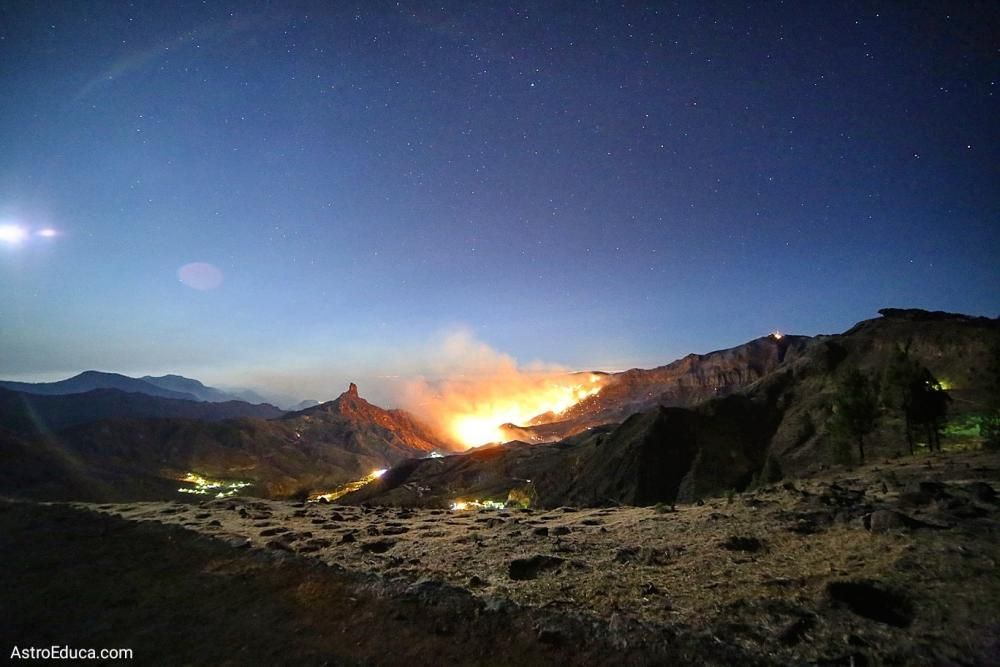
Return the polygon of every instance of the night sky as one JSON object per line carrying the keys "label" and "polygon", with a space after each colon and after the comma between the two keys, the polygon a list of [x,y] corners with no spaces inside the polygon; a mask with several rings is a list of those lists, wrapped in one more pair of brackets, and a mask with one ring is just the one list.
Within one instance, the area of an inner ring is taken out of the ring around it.
{"label": "night sky", "polygon": [[523,363],[538,360],[577,369],[651,366],[753,339],[775,329],[804,334],[839,332],[883,307],[920,307],[998,316],[1000,267],[997,16],[995,3],[483,3],[208,3],[3,2],[0,13],[0,377],[49,380],[92,368],[132,374],[182,372],[216,384],[247,385],[325,399],[354,379],[376,399],[388,394],[386,375],[436,372],[442,339],[457,331]]}

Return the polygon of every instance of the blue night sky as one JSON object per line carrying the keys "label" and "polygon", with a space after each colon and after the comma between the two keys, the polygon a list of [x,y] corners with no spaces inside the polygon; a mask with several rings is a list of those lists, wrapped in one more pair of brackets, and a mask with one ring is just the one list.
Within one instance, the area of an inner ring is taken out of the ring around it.
{"label": "blue night sky", "polygon": [[[577,369],[660,365],[685,354],[732,346],[776,329],[803,334],[838,332],[886,307],[922,307],[996,316],[1000,311],[997,9],[988,3],[770,3],[458,2],[423,3],[7,2],[0,6],[0,348],[0,376],[48,380],[91,368],[134,374],[180,372],[211,382],[326,398],[354,378],[377,399],[387,394],[385,375],[435,372],[442,338],[455,331],[524,363],[538,360]],[[219,275],[180,279],[179,268],[197,262],[212,264]]]}

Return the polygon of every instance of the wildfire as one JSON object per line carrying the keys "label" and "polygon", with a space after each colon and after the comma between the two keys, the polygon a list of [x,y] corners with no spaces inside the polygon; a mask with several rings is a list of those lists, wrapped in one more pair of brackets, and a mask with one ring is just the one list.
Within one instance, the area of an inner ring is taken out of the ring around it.
{"label": "wildfire", "polygon": [[597,375],[590,375],[587,381],[570,383],[547,380],[530,387],[520,387],[518,391],[510,395],[492,396],[471,403],[452,417],[450,425],[452,435],[466,447],[475,447],[503,440],[502,425],[507,424],[527,425],[534,418],[547,413],[558,416],[581,401],[600,392],[602,378]]}
{"label": "wildfire", "polygon": [[451,444],[467,448],[505,441],[503,425],[510,424],[525,427],[558,420],[570,407],[599,393],[609,376],[602,372],[588,373],[573,372],[561,367],[534,362],[525,365],[477,340],[467,331],[458,329],[432,345],[426,364],[430,377],[418,376],[406,382],[401,389],[399,401],[403,407],[419,416],[441,433],[450,436]]}
{"label": "wildfire", "polygon": [[382,477],[387,471],[386,469],[374,470],[363,478],[349,482],[334,490],[326,493],[315,494],[309,497],[309,502],[316,502],[323,500],[330,502],[334,501],[347,494],[353,492]]}

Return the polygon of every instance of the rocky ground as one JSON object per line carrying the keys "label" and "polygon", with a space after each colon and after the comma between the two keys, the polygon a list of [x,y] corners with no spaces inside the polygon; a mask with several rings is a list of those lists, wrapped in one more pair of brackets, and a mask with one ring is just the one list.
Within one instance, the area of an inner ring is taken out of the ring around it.
{"label": "rocky ground", "polygon": [[[292,617],[307,616],[275,640],[291,655],[321,661],[324,655],[362,664],[431,664],[443,659],[445,645],[452,664],[540,664],[556,661],[578,664],[896,664],[975,665],[1000,664],[1000,497],[1000,456],[982,451],[909,457],[785,483],[689,507],[449,511],[309,504],[229,498],[194,505],[175,503],[58,506],[8,505],[0,518],[31,514],[38,523],[59,513],[65,526],[107,520],[126,554],[131,543],[136,556],[101,565],[108,573],[119,567],[152,573],[170,567],[172,576],[206,578],[204,585],[225,588],[224,581],[262,589],[246,600],[217,592],[208,623],[224,623],[255,608],[292,603]],[[186,545],[181,563],[170,549],[145,561],[149,540]],[[378,647],[354,650],[356,636]],[[405,627],[408,646],[379,636],[400,637]],[[124,604],[139,604],[144,592],[138,591]],[[73,568],[85,577],[88,567],[78,563]],[[195,592],[192,605],[208,604]],[[211,557],[189,555],[209,549]]]}

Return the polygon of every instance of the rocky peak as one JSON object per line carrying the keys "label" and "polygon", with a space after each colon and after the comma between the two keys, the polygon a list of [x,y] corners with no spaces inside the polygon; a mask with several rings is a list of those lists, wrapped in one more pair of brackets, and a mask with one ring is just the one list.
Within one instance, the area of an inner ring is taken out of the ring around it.
{"label": "rocky peak", "polygon": [[358,388],[356,384],[352,382],[346,391],[330,404],[334,411],[346,416],[363,414],[370,419],[373,414],[379,414],[384,412],[382,409],[372,405],[359,395]]}

